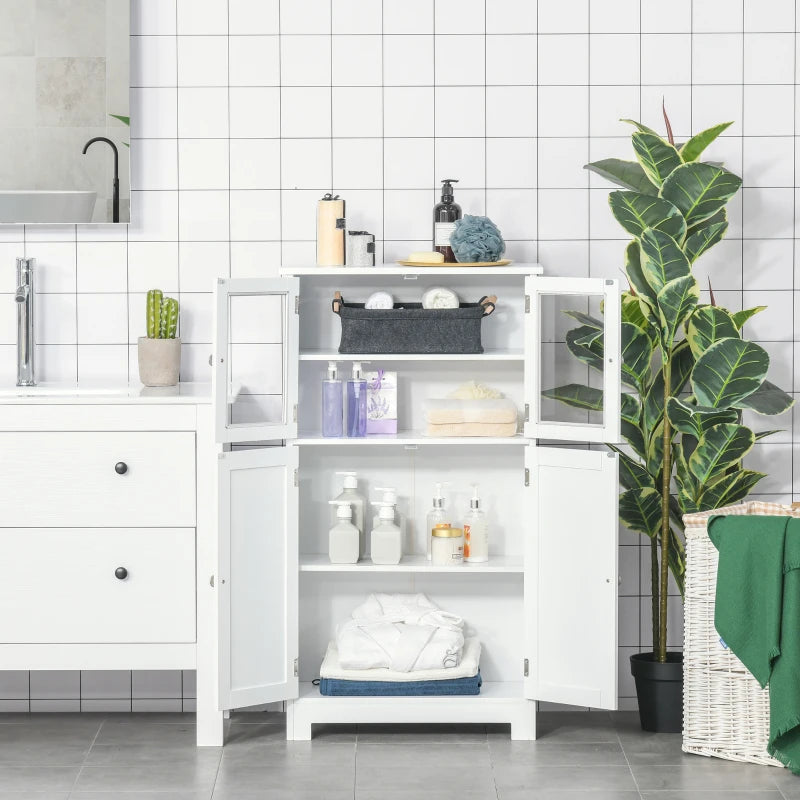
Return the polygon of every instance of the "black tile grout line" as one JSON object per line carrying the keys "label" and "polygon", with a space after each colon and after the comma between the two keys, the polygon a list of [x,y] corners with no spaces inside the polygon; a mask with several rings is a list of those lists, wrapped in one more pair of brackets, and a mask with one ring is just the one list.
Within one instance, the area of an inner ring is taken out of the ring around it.
{"label": "black tile grout line", "polygon": [[[511,83],[445,83],[385,84],[384,89],[454,89],[475,88],[532,89],[538,86],[542,88],[616,88],[620,89],[653,88],[690,88],[694,85],[705,88],[738,87],[743,85],[739,82],[706,82],[700,81],[694,84],[687,82],[618,83],[589,82],[585,83],[566,82],[562,83],[533,82]],[[379,89],[380,85],[375,83],[363,84],[333,84],[329,83],[303,84],[294,84],[261,83],[257,84],[184,84],[176,85],[144,84],[132,85],[130,89],[139,91],[168,90],[172,91],[187,90],[202,90],[207,91],[233,89],[361,89]],[[743,84],[748,87],[779,87],[792,88],[797,84],[787,81],[750,81]],[[190,136],[182,138],[197,138]]]}
{"label": "black tile grout line", "polygon": [[[794,23],[793,74],[795,82],[795,90],[793,94],[793,116],[795,127],[795,136],[797,135],[797,71],[798,67],[797,56],[797,3],[794,5]],[[791,385],[794,390],[796,378],[796,354],[797,346],[793,343],[792,352],[791,375]],[[793,446],[791,452],[792,488],[792,502],[796,499],[794,482],[795,470],[795,450]],[[793,150],[793,181],[797,183],[797,141],[795,137]],[[794,234],[797,235],[797,192],[793,192],[793,201]],[[792,264],[796,264],[797,252],[796,237],[792,239]],[[796,411],[792,408],[792,429],[791,438],[793,444],[795,440],[795,433]],[[797,324],[796,311],[796,304],[792,302],[792,327],[793,333]],[[793,298],[796,287],[796,270],[792,268],[792,286]],[[744,149],[744,140],[742,145]]]}
{"label": "black tile grout line", "polygon": [[[661,30],[641,31],[603,31],[590,34],[585,31],[489,31],[483,33],[435,33],[430,31],[410,32],[343,32],[321,33],[280,33],[276,32],[262,33],[227,34],[207,33],[188,34],[162,33],[131,33],[131,38],[216,38],[228,35],[232,38],[277,38],[278,36],[311,38],[344,37],[377,37],[382,36],[414,37],[427,36],[475,38],[483,36],[509,37],[538,36],[552,37],[559,36],[584,37],[590,35],[597,37],[676,36],[736,36],[740,31],[697,31],[692,33],[688,30],[665,31]],[[743,31],[747,36],[770,35],[791,35],[795,32],[791,30],[766,30],[764,31]]]}
{"label": "black tile grout line", "polygon": [[[277,0],[278,4],[278,30],[279,34],[278,43],[278,78],[282,83],[282,70],[283,58],[282,49],[283,39],[281,33],[281,4],[282,0]],[[278,168],[279,182],[283,185],[283,136],[278,137]],[[278,92],[278,130],[282,135],[283,109],[283,86],[281,85]],[[278,216],[279,230],[282,235],[283,229],[283,199],[281,196],[278,206]],[[284,251],[284,242],[282,237],[280,243],[280,257],[281,263],[283,263]],[[229,137],[231,132],[229,127]]]}
{"label": "black tile grout line", "polygon": [[[228,27],[227,36],[227,81],[228,85],[227,100],[227,118],[228,138],[227,142],[228,168],[228,229],[229,233],[227,278],[232,275],[232,244],[230,233],[232,226],[231,201],[232,193],[231,177],[232,167],[230,141],[231,119],[231,99],[230,94],[231,82],[230,78],[231,68],[230,16],[230,0],[226,1],[226,18]],[[278,55],[278,67],[280,71],[280,49]],[[179,262],[179,279],[180,277],[180,260]],[[177,222],[180,224],[180,217]]]}
{"label": "black tile grout line", "polygon": [[[643,652],[645,647],[642,640],[641,627],[641,622],[643,611],[643,605],[648,597],[652,597],[652,585],[648,595],[644,595],[644,589],[645,575],[643,575],[642,565],[641,550],[647,548],[651,548],[649,542],[640,541],[639,544],[640,551],[637,563],[639,595],[638,606],[638,617],[639,621],[638,632],[638,644],[639,652]],[[641,4],[642,0],[639,0],[638,6],[639,12],[639,77],[638,100],[639,106],[638,119],[642,120],[642,57],[643,45],[641,32],[642,26],[642,9]],[[653,643],[651,640],[649,650],[653,650]],[[648,609],[648,616],[652,617],[651,609]],[[591,207],[590,209],[590,221],[591,219]],[[651,599],[648,605],[651,605],[652,601]],[[691,48],[691,37],[690,39],[690,50]]]}

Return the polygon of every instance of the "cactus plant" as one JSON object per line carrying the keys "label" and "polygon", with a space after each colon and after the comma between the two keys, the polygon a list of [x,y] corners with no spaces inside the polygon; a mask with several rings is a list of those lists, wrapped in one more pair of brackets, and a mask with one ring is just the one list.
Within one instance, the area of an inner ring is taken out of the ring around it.
{"label": "cactus plant", "polygon": [[157,339],[176,339],[179,315],[179,304],[177,300],[163,296],[162,290],[154,289],[147,292],[147,337]]}

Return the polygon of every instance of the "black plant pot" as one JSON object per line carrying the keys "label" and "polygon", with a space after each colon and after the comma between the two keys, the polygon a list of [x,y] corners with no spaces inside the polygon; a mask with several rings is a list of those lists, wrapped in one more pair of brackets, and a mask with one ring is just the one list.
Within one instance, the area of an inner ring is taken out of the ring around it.
{"label": "black plant pot", "polygon": [[646,731],[669,733],[680,733],[682,729],[683,691],[683,654],[679,652],[668,652],[666,663],[659,663],[653,652],[635,654],[630,657],[631,672],[635,679],[641,727]]}

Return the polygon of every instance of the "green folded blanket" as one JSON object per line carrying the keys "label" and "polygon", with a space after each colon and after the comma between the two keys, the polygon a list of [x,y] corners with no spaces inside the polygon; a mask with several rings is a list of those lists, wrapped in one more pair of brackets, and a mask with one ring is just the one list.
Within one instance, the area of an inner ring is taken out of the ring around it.
{"label": "green folded blanket", "polygon": [[715,627],[725,643],[753,675],[762,687],[770,686],[770,728],[767,751],[796,774],[800,774],[800,519],[780,516],[718,516],[708,520],[708,535],[719,552],[715,614]]}

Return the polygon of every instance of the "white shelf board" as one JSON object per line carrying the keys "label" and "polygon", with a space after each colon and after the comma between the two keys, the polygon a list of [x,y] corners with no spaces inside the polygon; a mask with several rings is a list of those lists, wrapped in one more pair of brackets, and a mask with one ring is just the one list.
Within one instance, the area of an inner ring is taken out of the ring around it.
{"label": "white shelf board", "polygon": [[520,446],[526,445],[532,441],[519,434],[511,437],[429,437],[414,431],[402,431],[394,435],[369,435],[365,437],[343,437],[339,438],[323,437],[318,433],[300,432],[299,437],[291,442],[299,446],[334,446],[338,447],[351,445],[360,447],[379,446],[415,446],[436,445],[461,446],[465,445]]}
{"label": "white shelf board", "polygon": [[467,563],[457,566],[440,566],[432,565],[425,555],[404,556],[399,565],[376,565],[367,560],[354,564],[331,564],[327,554],[300,554],[300,572],[315,572],[372,573],[402,573],[406,572],[459,574],[476,573],[522,573],[524,569],[523,556],[492,556],[487,563]]}
{"label": "white shelf board", "polygon": [[399,354],[395,353],[381,354],[342,354],[335,350],[310,349],[301,351],[299,357],[301,361],[359,361],[367,363],[382,361],[423,361],[456,362],[509,361],[524,361],[524,350],[516,349],[487,349],[483,354]]}
{"label": "white shelf board", "polygon": [[309,682],[300,682],[298,702],[313,702],[328,705],[339,703],[348,704],[354,701],[366,701],[387,706],[401,706],[411,701],[421,701],[427,704],[469,703],[476,704],[488,701],[519,701],[523,699],[523,682],[491,682],[483,681],[480,695],[464,696],[384,696],[322,696],[318,687]]}
{"label": "white shelf board", "polygon": [[281,276],[336,276],[340,277],[353,276],[368,276],[373,277],[381,275],[394,276],[416,275],[483,276],[493,275],[514,276],[538,275],[543,273],[543,267],[537,263],[520,263],[499,267],[446,267],[439,265],[433,265],[429,267],[416,267],[404,266],[394,263],[365,268],[347,267],[321,267],[313,265],[306,266],[284,267],[280,269]]}

